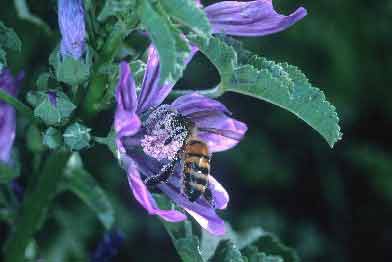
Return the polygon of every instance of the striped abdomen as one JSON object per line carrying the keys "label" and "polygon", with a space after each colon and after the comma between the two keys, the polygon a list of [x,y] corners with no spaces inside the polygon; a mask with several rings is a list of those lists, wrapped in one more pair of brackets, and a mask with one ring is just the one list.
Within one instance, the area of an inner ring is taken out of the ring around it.
{"label": "striped abdomen", "polygon": [[204,142],[197,140],[191,140],[185,145],[184,152],[184,167],[183,188],[183,192],[188,198],[192,202],[198,199],[202,195],[204,194],[208,185],[208,177],[210,170],[210,160],[207,146]]}

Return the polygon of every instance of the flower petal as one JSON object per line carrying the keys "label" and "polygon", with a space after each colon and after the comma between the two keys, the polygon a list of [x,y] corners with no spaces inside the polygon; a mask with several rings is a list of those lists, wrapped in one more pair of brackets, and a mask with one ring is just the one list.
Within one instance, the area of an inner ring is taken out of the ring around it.
{"label": "flower petal", "polygon": [[157,105],[161,104],[173,88],[174,84],[168,84],[162,85],[164,86],[159,85],[160,71],[159,56],[156,48],[151,44],[148,49],[148,56],[147,65],[144,77],[138,102],[137,112],[141,113],[147,110],[148,108],[157,106]]}
{"label": "flower petal", "polygon": [[210,175],[208,178],[209,182],[209,187],[212,193],[213,198],[215,203],[215,208],[220,209],[224,209],[227,207],[229,200],[229,195],[225,189],[214,177]]}
{"label": "flower petal", "polygon": [[182,221],[186,219],[186,215],[176,210],[163,210],[159,209],[155,201],[145,185],[141,179],[136,167],[134,165],[130,165],[128,169],[128,180],[134,196],[139,203],[146,209],[149,214],[154,215],[158,215],[166,221],[171,222],[178,222]]}
{"label": "flower petal", "polygon": [[15,109],[11,106],[2,102],[1,101],[0,108],[0,161],[3,161],[5,163],[9,163],[13,144],[15,138],[16,122],[16,116]]}
{"label": "flower petal", "polygon": [[285,30],[292,25],[303,18],[308,12],[302,7],[299,8],[290,15],[286,16],[279,14],[275,11],[271,0],[257,0],[255,1],[246,2],[232,1],[224,1],[208,6],[204,9],[215,33],[223,33],[236,36],[261,36],[270,34]]}
{"label": "flower petal", "polygon": [[228,150],[238,144],[245,134],[247,130],[247,126],[243,123],[232,118],[221,112],[216,111],[214,112],[209,112],[197,114],[192,114],[190,118],[196,125],[199,130],[198,133],[198,137],[205,142],[206,142],[211,152],[216,152]]}
{"label": "flower petal", "polygon": [[199,94],[195,93],[190,93],[192,94],[185,95],[178,98],[171,105],[180,113],[185,116],[191,115],[195,113],[207,111],[217,111],[226,113],[230,114],[230,112],[224,105],[217,101],[203,96]]}
{"label": "flower petal", "polygon": [[126,152],[122,143],[122,138],[127,136],[131,136],[135,134],[139,131],[141,126],[141,122],[139,118],[135,113],[119,109],[118,108],[115,114],[114,126],[116,133],[116,142],[118,150],[122,153]]}
{"label": "flower petal", "polygon": [[132,73],[129,66],[127,62],[124,61],[120,63],[119,69],[120,67],[120,72],[118,84],[117,84],[115,97],[117,102],[117,107],[130,112],[135,112],[137,107],[137,103],[136,86]]}
{"label": "flower petal", "polygon": [[178,191],[166,184],[162,184],[157,186],[178,205],[185,209],[189,214],[193,216],[198,223],[205,229],[212,234],[217,235],[224,235],[225,231],[224,221],[217,215],[214,209],[209,206],[200,205],[198,202],[191,202],[187,199]]}

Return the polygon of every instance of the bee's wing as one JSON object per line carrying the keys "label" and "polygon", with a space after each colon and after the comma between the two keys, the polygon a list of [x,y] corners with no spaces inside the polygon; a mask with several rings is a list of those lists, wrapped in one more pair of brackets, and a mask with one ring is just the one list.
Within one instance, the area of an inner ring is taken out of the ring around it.
{"label": "bee's wing", "polygon": [[238,133],[230,130],[226,130],[213,128],[200,128],[199,126],[198,131],[201,132],[205,132],[214,134],[218,135],[231,139],[238,141],[239,141],[243,138],[243,134]]}

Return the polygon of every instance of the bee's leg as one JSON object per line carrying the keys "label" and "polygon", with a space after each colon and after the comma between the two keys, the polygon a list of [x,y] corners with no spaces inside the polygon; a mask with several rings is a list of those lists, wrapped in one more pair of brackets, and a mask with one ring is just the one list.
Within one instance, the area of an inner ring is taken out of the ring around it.
{"label": "bee's leg", "polygon": [[176,161],[173,161],[163,166],[158,174],[148,177],[144,180],[144,183],[148,186],[154,186],[163,182],[166,182],[169,178],[174,172],[174,168],[176,163]]}
{"label": "bee's leg", "polygon": [[213,208],[215,208],[215,201],[214,201],[212,193],[209,187],[207,186],[205,189],[204,194],[203,194],[206,200],[210,205]]}

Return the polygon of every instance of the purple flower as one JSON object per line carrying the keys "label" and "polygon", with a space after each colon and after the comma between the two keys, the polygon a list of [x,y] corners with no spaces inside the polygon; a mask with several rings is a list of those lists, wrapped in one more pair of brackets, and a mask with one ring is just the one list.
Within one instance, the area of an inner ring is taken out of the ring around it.
{"label": "purple flower", "polygon": [[[212,27],[213,33],[224,33],[228,35],[239,36],[262,36],[282,31],[286,29],[304,17],[307,13],[306,9],[300,7],[288,16],[281,15],[276,12],[273,7],[272,0],[258,0],[254,1],[245,2],[235,1],[223,1],[208,6],[204,8],[206,14]],[[200,6],[200,1],[197,1]]]}
{"label": "purple flower", "polygon": [[74,59],[78,59],[84,54],[86,47],[85,41],[86,37],[85,20],[85,14],[82,0],[58,0],[58,19],[61,35],[62,36],[60,49],[60,53],[64,56],[70,56],[74,58]]}
{"label": "purple flower", "polygon": [[[149,190],[143,180],[158,174],[164,165],[174,158],[184,141],[183,132],[177,132],[180,128],[174,124],[177,118],[187,119],[199,129],[198,138],[207,144],[211,153],[222,151],[233,147],[241,140],[247,129],[246,125],[228,116],[229,110],[218,101],[193,93],[180,97],[169,105],[161,105],[174,85],[159,85],[159,64],[157,50],[151,46],[148,51],[147,67],[139,96],[136,92],[136,86],[128,64],[124,61],[120,65],[120,77],[115,95],[117,103],[114,126],[115,127],[118,156],[127,172],[129,183],[135,198],[150,214],[159,216],[166,221],[173,222],[183,221],[187,218],[182,212],[173,209],[167,210],[162,210],[158,207]],[[208,181],[214,205],[214,209],[203,196],[192,202],[181,192],[183,174],[181,166],[177,165],[167,182],[158,184],[157,188],[196,219],[201,226],[213,234],[219,235],[224,234],[224,223],[215,212],[215,208],[220,209],[226,208],[229,200],[228,192],[210,175]]]}
{"label": "purple flower", "polygon": [[[15,138],[16,122],[16,116],[15,109],[10,105],[0,100],[0,161],[7,163],[9,163],[12,146]],[[24,73],[19,73],[15,79],[11,73],[8,69],[3,69],[0,74],[0,89],[13,96],[16,96],[19,88],[19,84],[23,77]]]}

